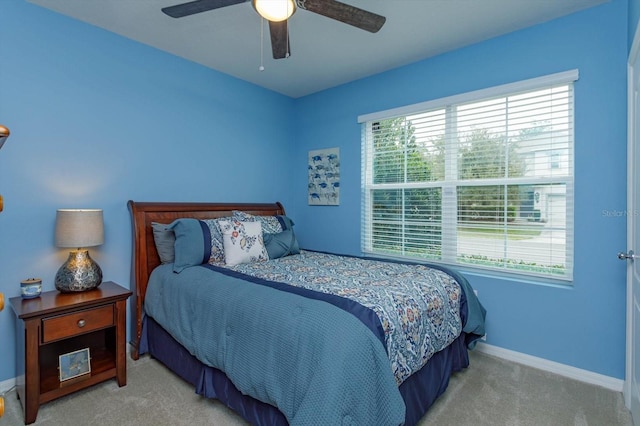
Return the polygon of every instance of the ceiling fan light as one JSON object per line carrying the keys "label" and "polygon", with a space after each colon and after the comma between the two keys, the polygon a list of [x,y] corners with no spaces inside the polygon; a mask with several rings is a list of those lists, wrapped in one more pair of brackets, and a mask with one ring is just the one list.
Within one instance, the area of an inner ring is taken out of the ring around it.
{"label": "ceiling fan light", "polygon": [[253,5],[257,12],[264,18],[273,22],[278,22],[286,20],[295,12],[295,5],[293,0],[253,0]]}

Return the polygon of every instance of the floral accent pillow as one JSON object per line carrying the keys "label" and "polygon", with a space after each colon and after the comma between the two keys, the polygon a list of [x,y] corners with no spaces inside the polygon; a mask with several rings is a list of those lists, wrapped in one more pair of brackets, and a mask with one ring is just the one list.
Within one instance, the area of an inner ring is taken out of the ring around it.
{"label": "floral accent pillow", "polygon": [[262,229],[264,233],[279,233],[286,229],[286,225],[282,221],[281,216],[259,216],[250,214],[243,211],[234,210],[232,213],[234,219],[243,222],[260,222],[262,225]]}
{"label": "floral accent pillow", "polygon": [[225,264],[232,266],[243,263],[247,263],[270,260],[263,241],[262,226],[261,222],[245,222],[234,220],[232,221],[219,221],[218,224],[223,237]]}
{"label": "floral accent pillow", "polygon": [[211,254],[208,263],[213,264],[220,263],[224,263],[224,252],[223,239],[218,225],[220,221],[229,220],[233,219],[230,217],[221,217],[223,218],[210,219],[206,219],[201,221],[209,227],[209,232],[211,240]]}

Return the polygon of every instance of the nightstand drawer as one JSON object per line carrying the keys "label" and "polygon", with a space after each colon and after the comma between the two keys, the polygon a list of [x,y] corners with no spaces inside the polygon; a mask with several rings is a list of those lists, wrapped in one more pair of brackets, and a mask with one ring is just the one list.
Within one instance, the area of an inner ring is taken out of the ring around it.
{"label": "nightstand drawer", "polygon": [[86,310],[69,314],[48,318],[42,319],[43,333],[43,343],[45,343],[107,327],[114,325],[114,319],[113,304]]}

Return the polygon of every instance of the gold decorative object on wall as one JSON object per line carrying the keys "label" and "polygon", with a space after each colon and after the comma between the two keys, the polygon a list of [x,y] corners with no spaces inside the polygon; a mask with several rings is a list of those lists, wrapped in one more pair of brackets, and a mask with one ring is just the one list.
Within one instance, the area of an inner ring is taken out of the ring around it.
{"label": "gold decorative object on wall", "polygon": [[9,137],[10,133],[9,129],[5,126],[4,125],[0,125],[0,149],[1,149],[4,143],[8,137]]}
{"label": "gold decorative object on wall", "polygon": [[[0,147],[1,149],[6,140],[10,136],[10,132],[8,128],[0,124]],[[0,397],[0,417],[4,416],[4,401],[3,397]],[[4,307],[4,294],[0,292],[0,312]],[[0,194],[0,213],[3,209],[3,199]]]}
{"label": "gold decorative object on wall", "polygon": [[[1,418],[4,414],[4,401],[3,397],[0,397],[0,416]],[[4,307],[4,294],[2,293],[0,293],[0,311],[2,311]],[[1,204],[0,206],[1,208]]]}
{"label": "gold decorative object on wall", "polygon": [[[6,126],[2,125],[0,125],[0,150],[4,144],[9,136],[10,135],[10,131],[9,130]],[[3,209],[3,199],[1,195],[0,196],[0,213]]]}

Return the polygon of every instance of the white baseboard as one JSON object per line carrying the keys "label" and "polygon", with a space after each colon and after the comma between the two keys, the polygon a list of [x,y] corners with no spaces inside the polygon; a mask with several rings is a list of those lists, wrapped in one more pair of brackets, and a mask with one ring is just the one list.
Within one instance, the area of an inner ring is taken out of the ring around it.
{"label": "white baseboard", "polygon": [[624,383],[623,380],[600,374],[537,357],[491,345],[479,341],[475,349],[480,352],[510,361],[553,373],[562,376],[609,389],[618,392],[622,392]]}
{"label": "white baseboard", "polygon": [[[475,348],[477,351],[500,358],[542,370],[587,383],[603,387],[618,392],[623,392],[624,380],[614,378],[582,369],[551,361],[541,358],[510,350],[487,344],[479,341]],[[0,382],[0,395],[2,395],[14,387],[17,379],[13,378]],[[127,354],[129,355],[131,349],[130,345],[127,345]]]}

